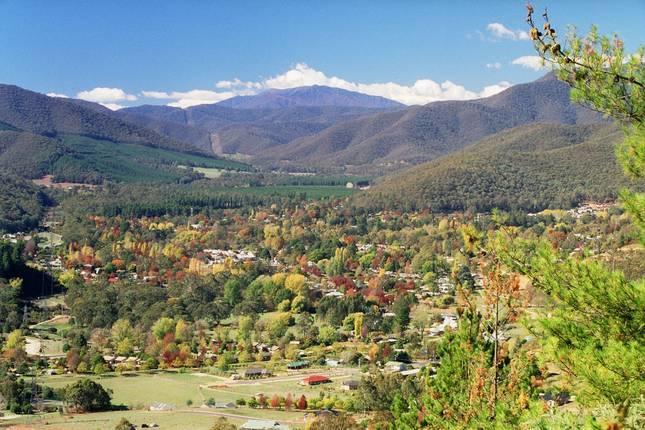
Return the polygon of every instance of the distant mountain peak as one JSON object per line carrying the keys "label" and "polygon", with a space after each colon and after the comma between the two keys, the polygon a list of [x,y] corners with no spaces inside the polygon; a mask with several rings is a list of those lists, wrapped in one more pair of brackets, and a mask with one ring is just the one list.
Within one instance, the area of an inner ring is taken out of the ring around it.
{"label": "distant mountain peak", "polygon": [[405,105],[383,97],[369,95],[344,89],[320,85],[313,85],[284,89],[271,89],[252,96],[237,96],[218,103],[216,105],[237,109],[277,109],[291,107],[322,107],[326,106],[345,107],[355,107],[379,109],[396,109],[405,107]]}
{"label": "distant mountain peak", "polygon": [[541,77],[535,80],[535,82],[547,82],[554,81],[558,80],[554,72],[548,72],[548,73]]}

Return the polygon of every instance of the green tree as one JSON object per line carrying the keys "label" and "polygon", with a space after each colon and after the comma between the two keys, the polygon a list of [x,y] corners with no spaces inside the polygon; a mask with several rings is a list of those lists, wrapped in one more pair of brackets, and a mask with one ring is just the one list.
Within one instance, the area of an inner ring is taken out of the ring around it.
{"label": "green tree", "polygon": [[232,278],[225,283],[224,288],[224,300],[227,302],[229,306],[233,307],[242,301],[243,295],[242,297],[243,286],[240,280]]}
{"label": "green tree", "polygon": [[156,338],[160,340],[163,339],[166,334],[175,332],[176,325],[173,319],[168,317],[162,317],[153,324],[152,328],[152,332]]}
{"label": "green tree", "polygon": [[87,378],[83,378],[75,383],[64,387],[64,401],[69,407],[79,412],[93,412],[109,410],[111,407],[111,392],[102,387],[101,385]]}
{"label": "green tree", "polygon": [[627,280],[623,273],[607,269],[601,262],[589,259],[569,258],[567,254],[553,250],[550,243],[500,239],[499,248],[508,266],[529,277],[534,285],[546,293],[554,302],[547,315],[541,317],[534,328],[543,342],[543,359],[556,364],[574,385],[580,401],[587,406],[597,407],[606,404],[613,406],[616,412],[615,418],[622,426],[629,421],[631,404],[642,404],[642,395],[645,391],[645,380],[643,376],[645,365],[645,282],[642,278],[634,281]]}
{"label": "green tree", "polygon": [[[643,407],[645,351],[645,282],[642,278],[629,282],[621,272],[609,270],[602,262],[583,257],[575,258],[553,250],[549,244],[518,240],[510,234],[496,242],[497,250],[511,268],[528,276],[534,285],[546,293],[555,302],[551,312],[540,319],[538,327],[543,341],[545,358],[557,364],[573,380],[581,401],[587,406],[612,405],[615,410],[615,415],[606,421],[610,428],[630,427]],[[623,43],[618,37],[600,36],[595,26],[584,39],[570,32],[566,48],[561,45],[545,10],[543,30],[536,27],[533,6],[527,5],[527,16],[531,36],[543,60],[552,64],[558,77],[571,85],[573,99],[601,112],[621,123],[626,135],[625,141],[618,149],[618,158],[629,176],[642,180],[645,173],[645,46],[630,55],[625,54]],[[645,194],[624,190],[621,194],[624,204],[639,229],[641,242],[645,244]]]}
{"label": "green tree", "polygon": [[406,294],[398,297],[394,302],[392,306],[392,309],[395,315],[395,321],[400,333],[403,333],[407,328],[411,320],[410,316],[411,306],[415,303],[415,298],[413,294]]}
{"label": "green tree", "polygon": [[248,316],[240,316],[238,323],[238,337],[242,340],[250,340],[252,335],[255,323],[252,317]]}
{"label": "green tree", "polygon": [[318,338],[321,343],[325,345],[330,345],[335,342],[338,338],[337,330],[334,327],[327,325],[320,327],[319,334]]}
{"label": "green tree", "polygon": [[[625,53],[623,41],[616,35],[612,37],[600,35],[597,28],[593,26],[588,34],[582,38],[573,31],[569,32],[565,47],[560,42],[558,33],[551,23],[546,9],[542,16],[544,20],[543,28],[539,30],[534,19],[534,8],[527,4],[527,21],[530,27],[530,37],[534,41],[536,49],[545,62],[551,64],[559,78],[570,85],[572,99],[617,120],[623,127],[625,134],[625,140],[617,149],[617,155],[627,175],[637,180],[645,179],[645,46],[641,45],[633,54]],[[645,193],[623,190],[620,195],[626,207],[641,230],[641,242],[645,244]]]}
{"label": "green tree", "polygon": [[363,426],[359,425],[352,417],[346,414],[335,415],[331,414],[328,415],[317,417],[306,426],[306,430],[359,430],[363,429]]}

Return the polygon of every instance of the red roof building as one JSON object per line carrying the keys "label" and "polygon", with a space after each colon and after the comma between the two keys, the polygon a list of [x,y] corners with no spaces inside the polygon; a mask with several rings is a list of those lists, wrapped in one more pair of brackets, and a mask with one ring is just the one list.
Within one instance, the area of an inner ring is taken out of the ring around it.
{"label": "red roof building", "polygon": [[304,385],[311,385],[309,386],[332,382],[327,376],[321,375],[313,375],[303,379],[301,383]]}

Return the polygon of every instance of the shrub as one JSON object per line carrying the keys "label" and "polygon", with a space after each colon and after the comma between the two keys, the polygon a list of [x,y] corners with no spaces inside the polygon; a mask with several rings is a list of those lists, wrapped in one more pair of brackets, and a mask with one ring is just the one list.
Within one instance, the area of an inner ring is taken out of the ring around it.
{"label": "shrub", "polygon": [[131,423],[124,417],[122,417],[119,422],[115,427],[115,430],[134,430],[135,426]]}

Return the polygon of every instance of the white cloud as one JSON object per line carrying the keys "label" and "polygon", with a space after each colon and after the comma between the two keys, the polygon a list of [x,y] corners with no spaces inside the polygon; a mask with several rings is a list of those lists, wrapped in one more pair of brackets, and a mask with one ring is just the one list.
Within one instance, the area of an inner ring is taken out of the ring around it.
{"label": "white cloud", "polygon": [[529,40],[530,38],[527,32],[522,30],[512,30],[500,23],[489,23],[486,28],[493,37],[497,39],[523,40]]}
{"label": "white cloud", "polygon": [[59,93],[51,92],[46,94],[46,95],[50,97],[63,98],[70,98],[67,95]]}
{"label": "white cloud", "polygon": [[142,91],[142,93],[141,93],[144,97],[156,99],[170,99],[171,97],[168,93],[164,92],[154,91]]}
{"label": "white cloud", "polygon": [[513,85],[507,81],[503,81],[499,83],[487,86],[479,93],[479,97],[488,97],[496,94],[507,89]]}
{"label": "white cloud", "polygon": [[254,82],[250,81],[244,82],[237,78],[231,81],[227,80],[223,80],[216,83],[216,88],[223,89],[243,88],[250,89],[262,89],[262,84],[258,82]]}
{"label": "white cloud", "polygon": [[216,103],[234,96],[238,93],[228,91],[224,92],[219,92],[208,90],[192,90],[185,92],[174,92],[144,91],[141,94],[145,97],[164,100],[173,100],[167,105],[170,106],[184,108],[196,105]]}
{"label": "white cloud", "polygon": [[522,67],[531,69],[536,71],[543,70],[547,69],[547,67],[544,63],[543,59],[538,56],[522,56],[512,60],[511,64],[518,65]]}
{"label": "white cloud", "polygon": [[200,104],[215,103],[239,95],[253,95],[263,90],[274,89],[286,89],[304,86],[319,85],[333,87],[391,99],[407,105],[424,104],[436,101],[449,100],[465,100],[486,97],[508,88],[511,84],[505,81],[485,87],[482,91],[469,90],[463,86],[448,80],[441,83],[428,79],[420,79],[410,85],[405,85],[393,82],[369,83],[352,82],[335,76],[330,76],[303,63],[298,63],[289,70],[281,74],[259,81],[242,81],[238,79],[218,81],[214,86],[221,91],[201,90],[197,89],[185,92],[142,91],[141,95],[148,98],[171,101],[167,105],[183,108]]}
{"label": "white cloud", "polygon": [[133,101],[138,100],[136,96],[127,93],[121,89],[115,88],[97,87],[91,90],[82,91],[77,94],[77,98],[88,101],[100,103],[112,103],[122,101]]}
{"label": "white cloud", "polygon": [[[419,104],[425,104],[431,102],[445,100],[463,100],[483,97],[481,92],[477,92],[467,89],[463,86],[449,81],[439,83],[429,79],[419,79],[411,85],[404,85],[392,82],[378,83],[359,83],[351,82],[335,76],[327,76],[322,72],[314,69],[303,63],[298,63],[290,70],[282,74],[265,80],[263,84],[264,88],[275,88],[280,89],[311,85],[322,85],[360,92],[366,94],[385,97],[408,105]],[[505,85],[500,84],[500,88]]]}
{"label": "white cloud", "polygon": [[115,111],[123,108],[124,106],[114,103],[99,103],[103,106],[111,110]]}
{"label": "white cloud", "polygon": [[502,65],[500,64],[502,63],[496,62],[492,63],[487,63],[486,66],[487,68],[492,69],[501,69]]}

